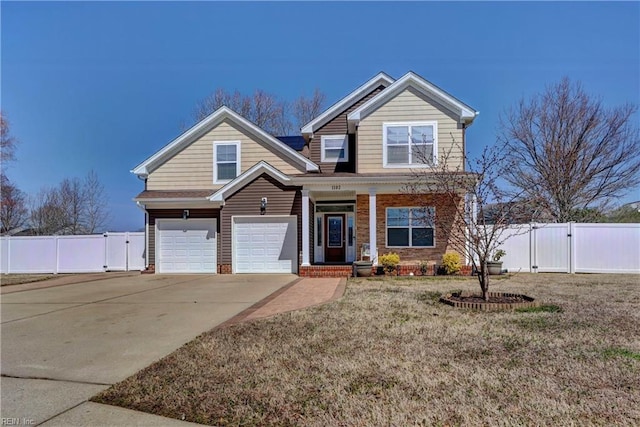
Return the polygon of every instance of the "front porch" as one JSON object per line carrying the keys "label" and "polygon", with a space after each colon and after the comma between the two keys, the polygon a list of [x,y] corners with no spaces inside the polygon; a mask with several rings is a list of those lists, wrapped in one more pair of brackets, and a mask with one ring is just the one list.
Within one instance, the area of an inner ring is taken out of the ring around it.
{"label": "front porch", "polygon": [[[387,215],[397,215],[399,211],[406,212],[435,206],[446,207],[446,202],[439,200],[440,195],[425,195],[418,200],[415,196],[401,193],[401,182],[386,183],[374,186],[357,183],[349,184],[307,185],[301,190],[302,200],[301,237],[302,242],[299,275],[303,277],[351,277],[353,261],[367,260],[373,262],[373,272],[377,272],[378,255],[395,251],[400,257],[401,264],[398,270],[399,275],[434,275],[436,267],[449,245],[446,236],[450,234],[429,225],[402,226],[409,219],[393,216],[393,222],[388,223]],[[436,235],[441,237],[436,246]]]}

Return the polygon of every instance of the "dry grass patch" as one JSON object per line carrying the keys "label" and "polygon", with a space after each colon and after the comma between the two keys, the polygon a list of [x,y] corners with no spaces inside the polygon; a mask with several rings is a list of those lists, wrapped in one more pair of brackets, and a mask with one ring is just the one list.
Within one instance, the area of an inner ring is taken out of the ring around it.
{"label": "dry grass patch", "polygon": [[6,286],[20,284],[36,282],[47,280],[56,277],[56,275],[50,274],[2,274],[0,277],[0,286]]}
{"label": "dry grass patch", "polygon": [[459,310],[437,302],[440,294],[454,290],[476,290],[478,282],[468,279],[358,279],[350,281],[344,298],[331,304],[207,332],[166,358],[100,394],[95,400],[171,417],[213,425],[502,425],[640,425],[640,336],[640,295],[637,276],[599,275],[523,274],[493,282],[493,291],[523,293],[540,299],[544,306],[561,308],[524,312],[479,312]]}

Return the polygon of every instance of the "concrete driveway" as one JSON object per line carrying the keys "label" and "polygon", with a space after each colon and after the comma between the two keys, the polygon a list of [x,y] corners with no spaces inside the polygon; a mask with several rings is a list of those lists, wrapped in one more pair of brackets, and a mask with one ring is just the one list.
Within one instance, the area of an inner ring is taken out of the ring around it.
{"label": "concrete driveway", "polygon": [[[293,275],[175,275],[135,275],[4,294],[1,301],[1,419],[16,418],[20,425],[36,425],[47,421],[46,425],[87,423],[82,417],[93,411],[113,412],[85,400],[114,383],[124,379],[178,348],[198,335],[229,319],[297,278]],[[132,421],[125,411],[104,420],[106,424],[119,424],[118,419]],[[155,416],[144,422],[138,417],[138,425],[159,424]],[[169,424],[171,420],[163,418],[161,424]]]}

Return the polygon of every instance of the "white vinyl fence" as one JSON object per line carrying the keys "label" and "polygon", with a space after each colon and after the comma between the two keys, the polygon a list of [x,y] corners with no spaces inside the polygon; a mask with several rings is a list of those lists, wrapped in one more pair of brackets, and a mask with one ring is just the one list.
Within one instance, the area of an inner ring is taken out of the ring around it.
{"label": "white vinyl fence", "polygon": [[124,232],[120,233],[106,233],[102,235],[46,236],[12,237],[0,237],[0,273],[82,273],[112,271],[126,271],[143,270],[145,266],[145,236],[143,232]]}
{"label": "white vinyl fence", "polygon": [[507,252],[503,260],[503,268],[511,272],[519,271],[530,272],[595,273],[640,273],[640,224],[568,223],[560,224],[533,224],[515,225],[505,232],[506,239],[501,248]]}

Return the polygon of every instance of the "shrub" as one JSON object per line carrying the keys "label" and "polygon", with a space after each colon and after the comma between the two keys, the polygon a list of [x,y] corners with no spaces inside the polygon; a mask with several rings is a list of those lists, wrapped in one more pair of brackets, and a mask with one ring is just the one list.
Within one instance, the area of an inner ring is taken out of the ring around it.
{"label": "shrub", "polygon": [[461,260],[459,254],[455,252],[448,252],[442,255],[442,267],[445,274],[450,275],[456,274],[460,272],[461,268]]}
{"label": "shrub", "polygon": [[400,260],[399,254],[391,252],[380,256],[379,258],[379,262],[384,268],[387,273],[392,273],[396,270]]}
{"label": "shrub", "polygon": [[422,275],[425,276],[427,273],[429,269],[429,263],[426,261],[421,261],[419,264],[419,268]]}

